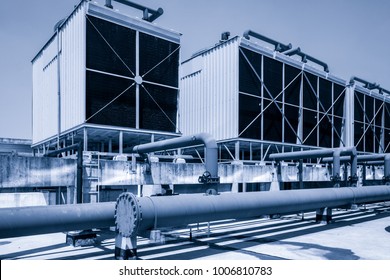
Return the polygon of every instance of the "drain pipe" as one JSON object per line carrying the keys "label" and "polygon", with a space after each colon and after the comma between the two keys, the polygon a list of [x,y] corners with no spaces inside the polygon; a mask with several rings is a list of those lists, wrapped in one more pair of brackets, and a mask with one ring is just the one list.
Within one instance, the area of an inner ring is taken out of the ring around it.
{"label": "drain pipe", "polygon": [[197,134],[170,139],[161,141],[138,145],[133,148],[133,152],[141,155],[153,152],[161,151],[203,144],[205,145],[205,165],[206,171],[203,175],[199,177],[199,182],[204,183],[219,183],[218,170],[218,147],[214,138],[210,134],[206,133]]}
{"label": "drain pipe", "polygon": [[333,158],[333,168],[331,180],[333,181],[335,187],[339,187],[341,179],[340,172],[340,159],[342,155],[348,155],[350,159],[351,167],[351,177],[349,178],[352,186],[356,186],[358,180],[357,173],[357,152],[355,147],[348,147],[350,148],[327,149],[316,150],[302,151],[283,153],[272,154],[268,157],[272,160],[279,162],[283,160],[297,160],[315,158],[320,158],[332,156]]}
{"label": "drain pipe", "polygon": [[283,52],[292,48],[292,46],[290,42],[288,45],[284,44],[272,39],[265,36],[261,34],[255,32],[251,30],[248,30],[243,33],[243,37],[248,40],[250,40],[250,36],[251,36],[258,39],[268,43],[274,45],[275,49],[275,51],[282,52]]}

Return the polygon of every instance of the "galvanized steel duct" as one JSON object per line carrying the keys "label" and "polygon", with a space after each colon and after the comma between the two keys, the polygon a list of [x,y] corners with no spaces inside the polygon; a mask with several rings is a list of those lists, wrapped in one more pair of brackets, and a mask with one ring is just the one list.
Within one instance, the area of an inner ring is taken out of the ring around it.
{"label": "galvanized steel duct", "polygon": [[218,178],[218,147],[214,138],[210,134],[206,133],[197,134],[186,136],[145,144],[138,145],[132,148],[134,153],[143,154],[160,151],[179,148],[196,145],[203,144],[205,145],[205,165],[206,169],[210,174],[212,178]]}

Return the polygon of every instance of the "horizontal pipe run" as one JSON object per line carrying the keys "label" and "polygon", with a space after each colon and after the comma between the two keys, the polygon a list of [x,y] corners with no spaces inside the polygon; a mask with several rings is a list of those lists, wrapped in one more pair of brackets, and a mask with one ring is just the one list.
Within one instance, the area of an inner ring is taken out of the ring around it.
{"label": "horizontal pipe run", "polygon": [[[359,155],[357,156],[357,160],[359,163],[364,162],[374,161],[378,161],[382,160],[381,162],[383,165],[383,160],[385,159],[385,155],[387,154],[374,154],[372,155]],[[326,158],[322,158],[321,162],[324,163],[331,163],[333,160],[333,158],[329,157],[324,157]],[[341,162],[346,162],[350,160],[350,157],[346,156],[339,157]],[[390,154],[389,155],[390,157]]]}
{"label": "horizontal pipe run", "polygon": [[[162,8],[158,8],[157,10],[149,8],[139,4],[126,0],[113,0],[113,1],[132,7],[139,10],[143,11],[143,20],[147,21],[152,22],[162,15],[164,12]],[[112,0],[106,0],[105,5],[107,7],[112,9],[113,8],[112,4]]]}
{"label": "horizontal pipe run", "polygon": [[292,48],[292,47],[291,43],[286,45],[277,41],[267,37],[261,34],[255,32],[251,30],[248,30],[244,32],[243,37],[249,40],[251,36],[258,39],[268,43],[275,46],[275,51],[283,52]]}
{"label": "horizontal pipe run", "polygon": [[326,149],[317,150],[299,151],[295,152],[283,153],[272,154],[268,157],[272,160],[278,161],[285,160],[299,160],[313,158],[321,158],[329,156],[333,156],[333,164],[332,179],[335,187],[339,187],[339,183],[341,179],[340,172],[340,159],[342,155],[350,155],[351,171],[351,184],[355,187],[358,179],[357,174],[357,152],[355,147],[348,147],[350,148]]}
{"label": "horizontal pipe run", "polygon": [[[83,230],[95,228],[108,228],[116,223],[119,230],[124,227],[136,234],[156,228],[180,226],[198,222],[204,222],[227,219],[238,219],[256,217],[266,214],[283,214],[314,210],[326,207],[337,207],[352,204],[380,202],[390,200],[390,186],[372,186],[368,187],[294,190],[271,192],[236,193],[221,194],[216,196],[194,195],[182,195],[170,197],[143,197],[137,198],[133,195],[128,193],[122,194],[118,199],[117,205],[113,202],[90,204],[65,205],[7,208],[0,209],[0,238],[6,238],[78,230]],[[129,198],[131,209],[123,209],[118,203],[125,196]],[[136,222],[136,229],[131,222],[130,224],[127,219],[131,219]],[[123,225],[121,221],[126,221]]]}
{"label": "horizontal pipe run", "polygon": [[[136,234],[159,228],[180,226],[193,223],[214,221],[228,219],[240,219],[256,217],[267,214],[279,214],[296,213],[304,211],[310,211],[327,207],[331,208],[344,206],[353,204],[370,203],[390,200],[390,186],[371,186],[369,187],[359,187],[295,190],[271,192],[234,193],[226,193],[216,196],[194,195],[181,195],[173,197],[145,197],[137,198],[133,195],[128,193],[122,194],[122,196],[127,196],[125,200],[131,200],[130,206],[135,204],[138,206],[125,210],[120,208],[124,205],[117,204],[117,215],[116,223],[120,231],[123,226],[128,227],[127,218],[132,217],[139,217],[137,225],[133,229],[132,233]],[[128,214],[135,209],[141,209],[142,217],[137,213]],[[129,217],[123,216],[121,217],[118,213],[126,213]],[[117,201],[122,201],[120,197]]]}
{"label": "horizontal pipe run", "polygon": [[341,156],[344,155],[352,155],[356,154],[356,148],[354,147],[350,147],[350,148],[328,149],[311,150],[305,151],[290,152],[284,153],[278,153],[272,154],[268,157],[272,160],[278,161],[287,160],[297,160],[301,159],[320,158],[333,156],[333,155],[335,151],[339,151]]}
{"label": "horizontal pipe run", "polygon": [[107,228],[115,225],[114,215],[115,211],[115,202],[107,202],[109,203],[87,204],[74,204],[47,206],[21,207],[11,208],[0,208],[0,238],[4,238],[42,234],[78,230],[86,230],[96,228]]}

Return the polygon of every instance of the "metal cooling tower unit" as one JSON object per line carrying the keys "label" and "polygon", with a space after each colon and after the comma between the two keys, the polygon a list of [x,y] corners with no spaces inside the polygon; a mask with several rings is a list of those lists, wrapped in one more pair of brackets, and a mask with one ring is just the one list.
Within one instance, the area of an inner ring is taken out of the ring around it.
{"label": "metal cooling tower unit", "polygon": [[221,147],[221,160],[233,160],[266,161],[270,153],[295,151],[307,149],[350,147],[356,146],[359,153],[385,153],[390,151],[390,100],[387,93],[377,85],[355,77],[348,82],[331,74],[327,64],[288,44],[282,43],[250,30],[240,36],[229,38],[228,33],[223,33],[220,41],[214,46],[196,53],[190,58],[182,63],[180,109],[181,114],[180,125],[183,134],[190,134],[199,131],[212,133]]}
{"label": "metal cooling tower unit", "polygon": [[[142,19],[129,16],[113,7],[111,1],[106,1],[106,6],[83,0],[75,8],[71,14],[56,25],[52,36],[32,60],[33,70],[33,146],[38,150],[46,150],[56,146],[62,148],[80,141],[84,141],[84,150],[114,150],[122,152],[125,145],[135,145],[130,142],[134,135],[138,136],[138,142],[151,142],[151,134],[158,140],[177,136],[178,77],[180,45],[180,34],[174,31],[162,28],[151,22],[163,13],[162,8],[155,10],[127,1],[115,1],[142,11]],[[121,9],[128,11],[129,7],[122,6]]]}

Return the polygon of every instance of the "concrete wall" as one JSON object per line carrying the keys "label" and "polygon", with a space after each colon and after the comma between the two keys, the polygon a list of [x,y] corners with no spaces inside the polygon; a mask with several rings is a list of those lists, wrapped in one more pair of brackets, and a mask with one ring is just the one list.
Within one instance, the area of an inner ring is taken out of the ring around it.
{"label": "concrete wall", "polygon": [[44,193],[40,193],[36,192],[37,193],[0,193],[0,208],[15,207],[36,206],[41,206],[46,205],[48,204]]}
{"label": "concrete wall", "polygon": [[41,157],[25,157],[0,155],[0,188],[11,188],[34,187],[70,186],[75,185],[76,173],[76,160],[70,159],[47,158]]}

